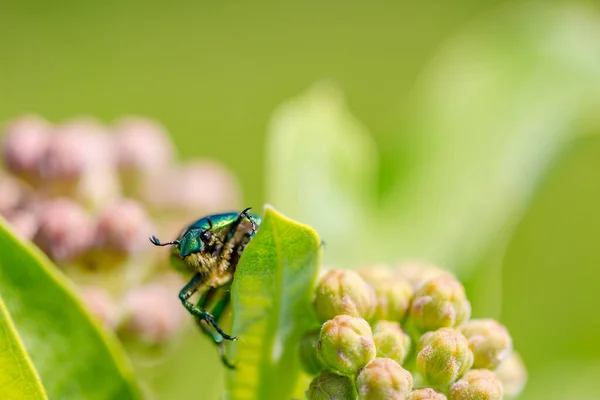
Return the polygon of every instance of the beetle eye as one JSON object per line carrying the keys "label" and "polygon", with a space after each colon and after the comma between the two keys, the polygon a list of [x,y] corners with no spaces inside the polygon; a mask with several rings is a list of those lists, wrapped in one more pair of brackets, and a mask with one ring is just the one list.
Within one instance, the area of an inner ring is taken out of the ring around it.
{"label": "beetle eye", "polygon": [[210,232],[206,231],[204,231],[201,235],[201,240],[204,242],[208,242],[210,240],[211,236]]}

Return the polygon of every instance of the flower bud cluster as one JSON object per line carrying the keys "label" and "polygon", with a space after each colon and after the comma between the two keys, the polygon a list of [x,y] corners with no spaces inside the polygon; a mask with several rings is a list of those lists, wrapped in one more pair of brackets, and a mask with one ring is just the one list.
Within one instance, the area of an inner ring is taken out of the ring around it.
{"label": "flower bud cluster", "polygon": [[315,288],[313,304],[321,329],[307,333],[300,346],[300,359],[306,373],[316,376],[306,393],[307,399],[405,399],[409,400],[476,399],[512,399],[517,397],[525,385],[526,373],[522,362],[512,349],[512,341],[507,329],[494,319],[470,319],[471,307],[462,284],[451,273],[427,264],[411,263],[395,269],[382,266],[375,266],[354,271],[336,269],[324,272]]}
{"label": "flower bud cluster", "polygon": [[153,234],[174,238],[184,225],[197,218],[210,213],[238,208],[239,187],[234,176],[219,164],[202,160],[180,163],[176,162],[175,148],[167,131],[161,124],[143,117],[125,117],[108,126],[89,118],[76,118],[55,125],[37,116],[27,115],[7,123],[0,133],[0,164],[5,168],[0,173],[0,214],[22,239],[32,241],[78,285],[81,298],[89,311],[109,329],[125,337],[152,343],[160,343],[175,335],[186,312],[178,302],[176,294],[184,284],[172,271],[164,252],[153,252],[147,237]]}

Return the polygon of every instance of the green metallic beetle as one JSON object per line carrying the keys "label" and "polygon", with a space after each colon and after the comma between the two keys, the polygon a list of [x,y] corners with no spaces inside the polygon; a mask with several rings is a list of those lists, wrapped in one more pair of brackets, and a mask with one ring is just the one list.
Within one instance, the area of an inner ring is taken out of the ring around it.
{"label": "green metallic beetle", "polygon": [[[261,222],[260,217],[248,213],[250,207],[239,213],[235,212],[211,215],[200,219],[185,229],[178,239],[162,244],[156,236],[150,237],[150,241],[157,246],[172,246],[172,258],[174,262],[178,261],[187,270],[195,274],[179,293],[179,298],[186,309],[194,316],[197,323],[202,330],[206,334],[217,344],[222,361],[228,368],[235,368],[225,357],[224,340],[236,340],[236,338],[227,334],[219,327],[218,323],[230,301],[230,289],[237,265],[244,249],[254,236]],[[189,301],[197,291],[200,295],[196,305]]]}

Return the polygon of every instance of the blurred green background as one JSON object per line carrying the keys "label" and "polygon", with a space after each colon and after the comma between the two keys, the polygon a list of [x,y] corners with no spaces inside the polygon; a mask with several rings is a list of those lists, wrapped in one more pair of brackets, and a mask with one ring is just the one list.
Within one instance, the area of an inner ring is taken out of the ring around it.
{"label": "blurred green background", "polygon": [[[373,136],[380,153],[380,192],[397,177],[399,168],[387,166],[402,164],[400,148],[404,108],[409,106],[413,86],[447,41],[481,18],[493,18],[495,11],[518,6],[508,1],[337,2],[212,2],[152,1],[57,2],[1,0],[0,5],[0,123],[26,112],[35,112],[55,122],[78,115],[92,115],[108,121],[129,113],[151,116],[165,124],[173,136],[183,159],[198,156],[218,159],[236,173],[243,187],[245,204],[256,206],[272,200],[265,197],[265,142],[272,113],[282,102],[299,94],[321,78],[333,79],[345,93],[350,110]],[[600,286],[600,174],[600,137],[591,135],[568,143],[543,177],[519,222],[505,252],[490,254],[474,261],[480,268],[468,277],[469,289],[484,305],[486,293],[480,282],[490,281],[503,298],[491,308],[508,328],[531,373],[525,399],[591,398],[600,390],[600,352],[600,317],[597,291]],[[199,382],[211,383],[206,390],[215,394],[220,390],[207,366],[215,365],[212,349],[200,338],[193,338],[193,353],[179,346],[177,364],[185,363],[187,373],[169,368],[145,371],[153,386],[159,388],[159,397],[189,394]],[[600,56],[600,41],[592,49]],[[475,305],[475,313],[490,314]],[[526,14],[533,24],[538,16]]]}

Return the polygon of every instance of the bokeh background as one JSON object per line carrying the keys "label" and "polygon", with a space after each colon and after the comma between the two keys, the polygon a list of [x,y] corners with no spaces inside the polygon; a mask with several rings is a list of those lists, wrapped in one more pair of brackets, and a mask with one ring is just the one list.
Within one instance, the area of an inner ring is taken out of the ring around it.
{"label": "bokeh background", "polygon": [[[243,188],[244,203],[259,208],[264,202],[275,202],[270,171],[278,167],[267,154],[273,114],[284,101],[300,95],[321,79],[331,79],[344,94],[348,109],[371,136],[378,149],[377,192],[381,196],[393,191],[394,183],[411,172],[409,161],[420,145],[405,139],[426,126],[427,116],[410,122],[416,104],[422,87],[430,84],[440,90],[437,102],[456,102],[456,109],[432,114],[431,130],[442,125],[444,112],[478,120],[474,127],[496,129],[499,120],[490,97],[514,95],[517,110],[537,110],[532,121],[544,121],[548,130],[561,129],[576,132],[554,146],[539,171],[523,183],[527,196],[519,197],[522,206],[505,218],[512,227],[498,238],[499,246],[487,246],[468,261],[469,269],[448,265],[460,273],[475,300],[475,314],[496,316],[508,327],[531,375],[524,399],[593,398],[600,390],[600,320],[598,292],[600,285],[600,137],[597,130],[600,41],[596,40],[599,6],[591,2],[558,2],[526,3],[505,1],[341,2],[168,2],[149,1],[57,2],[1,0],[0,5],[0,123],[31,111],[55,122],[79,115],[92,115],[108,123],[125,114],[140,114],[161,121],[171,133],[182,159],[201,157],[217,160],[235,172]],[[145,360],[135,363],[139,373],[158,398],[173,398],[200,392],[215,398],[221,390],[220,373],[213,348],[194,332],[153,362]],[[481,60],[477,71],[494,71],[496,89],[478,90],[468,85],[471,76],[444,75],[448,53],[455,49],[468,52],[467,62]],[[479,170],[477,140],[473,146],[454,148],[456,157],[448,160],[450,170],[454,160],[472,159],[471,170]],[[559,43],[558,47],[549,47],[551,70],[539,69],[538,44]],[[454,143],[451,129],[425,138],[443,146]],[[553,118],[572,106],[586,111],[567,121]],[[529,75],[540,79],[530,92],[521,92]],[[482,223],[475,215],[460,222],[466,228]],[[513,150],[550,144],[533,138],[529,143]],[[548,98],[566,100],[545,108],[538,105]],[[275,204],[285,213],[301,218],[301,212]],[[467,108],[474,104],[490,105],[484,112]],[[529,73],[512,80],[523,64]],[[508,179],[530,173],[526,170],[509,173]],[[477,179],[466,192],[478,193]],[[445,203],[444,192],[430,204]],[[468,174],[454,177],[458,183],[470,179]],[[494,39],[472,44],[489,35]],[[506,123],[506,131],[520,126]],[[365,235],[381,235],[368,229]],[[448,85],[438,85],[447,76]],[[413,254],[420,259],[431,254]]]}

